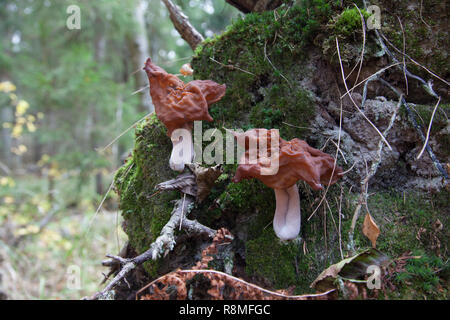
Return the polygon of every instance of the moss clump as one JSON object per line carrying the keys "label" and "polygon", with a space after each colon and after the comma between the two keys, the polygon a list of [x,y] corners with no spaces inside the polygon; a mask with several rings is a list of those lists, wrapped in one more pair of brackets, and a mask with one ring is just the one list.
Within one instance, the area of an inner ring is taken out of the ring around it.
{"label": "moss clump", "polygon": [[[283,244],[274,234],[272,230],[263,230],[261,234],[257,239],[246,242],[246,261],[247,263],[246,272],[255,277],[261,277],[272,282],[277,289],[286,288],[298,282],[297,280],[296,261],[300,253],[300,247],[293,242]],[[304,272],[307,270],[300,270]]]}
{"label": "moss clump", "polygon": [[227,85],[227,93],[223,99],[211,107],[210,112],[215,121],[212,125],[216,127],[226,127],[247,129],[256,127],[279,128],[284,138],[302,137],[306,132],[300,128],[287,128],[283,122],[291,123],[298,127],[306,127],[315,114],[315,108],[307,92],[294,81],[307,73],[303,65],[306,49],[321,24],[327,20],[330,13],[330,7],[326,1],[315,1],[305,1],[302,7],[296,6],[289,8],[282,7],[273,12],[253,13],[235,21],[222,35],[207,40],[197,49],[192,63],[195,79],[210,79]]}
{"label": "moss clump", "polygon": [[353,8],[345,9],[343,12],[333,19],[333,21],[331,24],[334,30],[335,34],[340,35],[344,37],[349,36],[357,31],[359,32],[362,31],[362,24],[360,12],[366,20],[370,15],[366,10],[362,9],[358,9],[354,7]]}
{"label": "moss clump", "polygon": [[441,258],[433,254],[428,254],[422,250],[414,250],[411,254],[414,258],[408,260],[404,270],[396,274],[394,282],[401,290],[401,292],[392,292],[390,296],[401,296],[404,298],[408,297],[410,299],[421,299],[425,295],[430,299],[446,299],[448,291],[448,279],[450,268]]}
{"label": "moss clump", "polygon": [[[423,2],[419,1],[404,1],[400,2],[384,1],[379,0],[377,4],[382,10],[381,14],[383,18],[382,23],[382,31],[385,35],[398,50],[403,51],[403,39],[405,39],[405,51],[409,56],[422,65],[446,79],[450,71],[448,61],[448,52],[444,48],[448,48],[448,19],[445,13],[448,11],[448,4],[444,2],[435,0]],[[431,77],[423,68],[411,63],[408,67],[410,71],[426,79]],[[445,85],[438,80],[435,80],[435,90],[441,87],[448,89]],[[403,56],[391,47],[389,47],[401,62]],[[397,16],[401,17],[402,28],[397,17]]]}

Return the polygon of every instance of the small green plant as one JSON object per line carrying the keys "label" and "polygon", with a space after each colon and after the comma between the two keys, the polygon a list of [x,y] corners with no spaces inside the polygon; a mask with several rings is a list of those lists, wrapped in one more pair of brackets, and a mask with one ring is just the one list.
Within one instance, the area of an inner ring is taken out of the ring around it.
{"label": "small green plant", "polygon": [[[350,8],[352,9],[347,9],[343,11],[340,15],[333,19],[334,21],[334,29],[337,34],[344,36],[348,36],[352,34],[357,30],[361,30],[361,17],[359,12],[357,8]],[[363,9],[359,9],[365,20],[370,17],[369,13]]]}
{"label": "small green plant", "polygon": [[434,255],[427,255],[423,250],[417,250],[412,253],[418,258],[408,260],[408,262],[405,267],[405,271],[398,273],[395,279],[397,283],[414,289],[416,291],[422,291],[429,294],[437,293],[438,288],[441,280],[439,274],[447,268],[446,264],[441,258]]}

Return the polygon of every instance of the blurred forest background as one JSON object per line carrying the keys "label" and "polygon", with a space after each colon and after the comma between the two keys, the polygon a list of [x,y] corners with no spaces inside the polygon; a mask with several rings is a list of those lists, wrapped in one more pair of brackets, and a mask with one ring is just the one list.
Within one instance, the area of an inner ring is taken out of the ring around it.
{"label": "blurred forest background", "polygon": [[[100,265],[105,252],[117,252],[125,240],[120,224],[115,192],[108,192],[115,172],[133,147],[133,130],[125,130],[152,111],[146,80],[141,69],[146,58],[150,56],[156,63],[172,73],[178,73],[181,65],[189,61],[193,51],[174,28],[164,5],[160,0],[1,0],[0,7],[0,297],[11,299],[77,299],[97,291],[105,269]],[[192,24],[206,38],[220,32],[241,13],[223,1],[201,0],[174,0],[189,17]],[[69,30],[66,25],[68,6],[76,4],[81,8],[81,30]],[[81,281],[68,286],[68,279],[78,273]],[[125,131],[124,135],[113,144],[108,144]],[[107,193],[100,209],[96,212]]]}

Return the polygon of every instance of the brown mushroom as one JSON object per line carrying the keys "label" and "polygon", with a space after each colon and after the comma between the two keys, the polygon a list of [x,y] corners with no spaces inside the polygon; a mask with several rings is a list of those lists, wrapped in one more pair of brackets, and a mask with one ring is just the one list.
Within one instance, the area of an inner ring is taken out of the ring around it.
{"label": "brown mushroom", "polygon": [[[243,179],[257,178],[267,186],[274,189],[276,198],[276,209],[273,224],[274,230],[278,237],[283,240],[293,239],[299,234],[301,221],[300,208],[300,201],[297,184],[298,179],[306,182],[315,190],[323,189],[323,185],[335,183],[342,175],[342,169],[338,166],[334,167],[334,159],[329,155],[309,146],[305,141],[295,138],[287,142],[278,136],[278,130],[253,129],[243,133],[235,135],[245,149],[232,182],[238,182]],[[267,155],[262,155],[254,150],[256,140],[259,149],[262,143],[267,143]],[[267,169],[273,166],[273,161],[277,162],[277,169],[269,175]],[[274,136],[278,141],[274,146]],[[256,161],[250,162],[256,156]]]}
{"label": "brown mushroom", "polygon": [[170,166],[173,170],[182,171],[186,163],[191,163],[194,155],[193,150],[192,133],[193,121],[199,120],[214,121],[208,111],[210,105],[220,100],[225,95],[226,85],[222,85],[210,80],[195,80],[186,84],[176,76],[168,73],[160,67],[152,63],[150,57],[146,62],[144,69],[146,71],[150,84],[150,92],[155,108],[156,115],[164,124],[168,130],[167,134],[172,139],[173,147],[170,161]]}

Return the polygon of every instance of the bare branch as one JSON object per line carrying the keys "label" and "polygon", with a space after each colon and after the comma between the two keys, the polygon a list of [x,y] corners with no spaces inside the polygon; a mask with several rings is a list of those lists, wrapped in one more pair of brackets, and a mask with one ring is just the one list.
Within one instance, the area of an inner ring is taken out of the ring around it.
{"label": "bare branch", "polygon": [[174,26],[181,36],[190,46],[194,51],[198,45],[204,40],[203,36],[193,27],[189,21],[188,17],[170,0],[162,0],[167,8],[170,14],[170,18]]}
{"label": "bare branch", "polygon": [[194,201],[194,197],[184,195],[186,196],[176,201],[171,217],[161,231],[160,236],[151,244],[149,249],[143,253],[133,258],[127,259],[120,256],[106,255],[108,257],[112,259],[112,261],[108,260],[106,264],[109,265],[114,265],[114,261],[122,265],[122,269],[119,272],[104,289],[89,298],[93,300],[98,299],[103,297],[128,275],[133,269],[147,261],[156,259],[169,253],[174,247],[176,243],[175,239],[174,230],[181,224],[182,229],[192,234],[205,234],[210,238],[214,237],[216,231],[205,226],[194,220],[190,220],[186,218],[186,214],[192,209]]}
{"label": "bare branch", "polygon": [[[367,209],[368,189],[368,185],[369,181],[375,174],[382,160],[383,139],[380,139],[378,145],[377,153],[375,158],[372,163],[370,169],[367,173],[366,177],[361,181],[361,191],[358,203],[355,209],[349,233],[349,241],[348,245],[350,250],[355,251],[354,248],[353,235],[360,212],[362,205],[365,204]],[[401,95],[399,99],[398,103],[396,107],[393,111],[390,121],[387,127],[383,132],[383,136],[387,136],[388,132],[389,132],[393,125],[399,109],[402,103],[403,95]]]}

